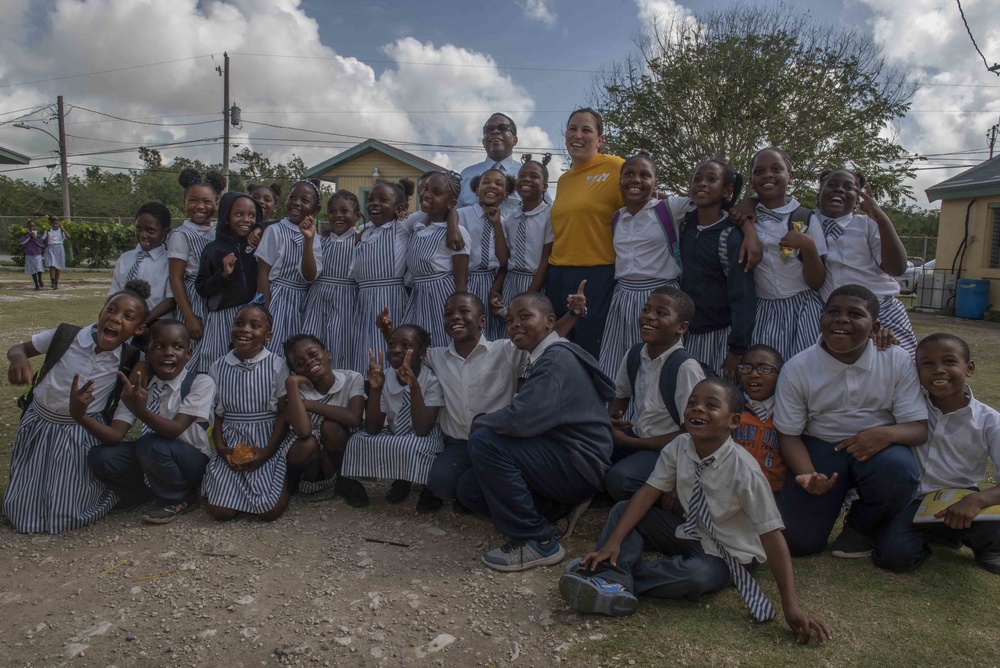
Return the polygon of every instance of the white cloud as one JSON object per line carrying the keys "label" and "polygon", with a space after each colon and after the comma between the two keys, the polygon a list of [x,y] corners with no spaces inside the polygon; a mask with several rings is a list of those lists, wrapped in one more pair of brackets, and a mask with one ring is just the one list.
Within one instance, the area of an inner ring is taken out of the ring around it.
{"label": "white cloud", "polygon": [[552,7],[554,0],[516,0],[517,4],[521,8],[524,15],[527,19],[540,22],[550,28],[554,26],[557,16]]}
{"label": "white cloud", "polygon": [[674,0],[635,0],[638,10],[638,16],[644,30],[649,32],[664,31],[675,34],[678,29],[684,25],[696,23],[696,18],[692,12]]}
{"label": "white cloud", "polygon": [[[295,153],[311,166],[368,137],[432,145],[423,148],[405,144],[400,147],[456,169],[481,159],[481,149],[466,151],[452,147],[479,146],[482,125],[490,111],[530,112],[536,105],[526,90],[498,69],[490,56],[445,44],[438,46],[403,36],[381,49],[397,63],[378,75],[372,67],[322,44],[318,23],[305,13],[298,0],[244,0],[214,1],[60,0],[41,11],[28,0],[9,0],[0,11],[0,85],[182,59],[175,63],[29,85],[0,88],[0,112],[53,103],[60,93],[68,104],[153,123],[211,123],[168,127],[117,122],[74,108],[67,121],[70,154],[127,146],[221,136],[222,80],[214,70],[223,60],[192,57],[229,51],[233,100],[243,111],[244,128],[233,130],[232,142],[258,150],[274,162],[286,162]],[[0,145],[35,156],[53,148],[49,137],[0,125]],[[531,126],[529,113],[513,113],[523,145],[552,146],[552,140],[537,126]],[[166,162],[179,155],[218,163],[222,155],[219,142],[206,146],[163,151]],[[139,165],[136,152],[113,155],[71,158],[71,162]],[[259,125],[254,122],[349,135],[339,137]],[[26,178],[41,178],[43,170],[19,172]],[[261,53],[301,56],[297,58],[261,57]],[[12,117],[0,114],[0,123]]]}

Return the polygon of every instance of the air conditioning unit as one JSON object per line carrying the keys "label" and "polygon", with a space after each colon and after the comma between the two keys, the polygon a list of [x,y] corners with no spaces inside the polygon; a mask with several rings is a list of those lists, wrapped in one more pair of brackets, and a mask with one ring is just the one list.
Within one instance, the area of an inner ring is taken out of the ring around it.
{"label": "air conditioning unit", "polygon": [[952,274],[926,274],[918,277],[916,291],[916,306],[919,308],[939,310],[953,308],[956,289],[957,277]]}

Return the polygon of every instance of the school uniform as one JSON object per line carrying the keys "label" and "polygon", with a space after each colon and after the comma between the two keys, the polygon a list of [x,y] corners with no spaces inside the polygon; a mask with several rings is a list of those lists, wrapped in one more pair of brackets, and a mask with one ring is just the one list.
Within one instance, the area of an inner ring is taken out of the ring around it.
{"label": "school uniform", "polygon": [[355,246],[353,262],[349,275],[358,285],[357,298],[350,327],[353,354],[346,368],[365,374],[369,364],[369,349],[373,350],[376,358],[386,351],[386,342],[375,322],[386,306],[394,319],[406,313],[407,294],[404,284],[407,250],[415,225],[427,219],[423,213],[413,213],[403,220],[394,220],[378,227],[370,223],[363,228],[360,242]]}
{"label": "school uniform", "polygon": [[[646,483],[663,492],[675,491],[687,519],[654,505],[622,542],[616,566],[607,561],[600,563],[593,575],[622,585],[635,595],[698,601],[701,595],[723,589],[734,580],[726,555],[744,568],[767,560],[759,535],[783,528],[782,519],[775,504],[770,488],[754,458],[729,438],[711,456],[701,459],[689,434],[683,434],[662,448],[655,469]],[[629,503],[622,501],[613,506],[597,545],[606,543]],[[712,527],[708,527],[701,517],[694,497],[697,479]],[[661,552],[667,559],[643,560],[643,551]]]}
{"label": "school uniform", "polygon": [[444,305],[447,299],[455,290],[453,267],[453,257],[457,255],[469,255],[471,243],[469,232],[461,226],[457,227],[464,240],[463,250],[455,251],[449,249],[446,243],[447,227],[446,221],[427,224],[418,224],[411,238],[406,257],[406,267],[413,280],[413,289],[403,317],[400,323],[417,324],[430,333],[432,344],[440,346],[448,341],[443,322]]}
{"label": "school uniform", "polygon": [[553,243],[554,238],[550,217],[551,205],[543,201],[536,207],[529,211],[518,210],[504,220],[504,231],[510,251],[508,270],[502,290],[502,294],[505,304],[509,305],[514,297],[528,290],[539,269],[544,246]]}
{"label": "school uniform", "polygon": [[[92,524],[105,516],[119,499],[95,477],[86,465],[87,453],[100,442],[69,415],[69,398],[74,374],[79,374],[79,385],[92,381],[94,419],[104,422],[102,412],[117,383],[123,348],[101,352],[96,349],[94,335],[97,325],[93,324],[82,328],[62,357],[34,389],[33,401],[21,419],[12,449],[9,483],[4,496],[4,513],[18,532],[45,532],[54,534]],[[48,351],[57,329],[51,329],[31,336],[32,346],[42,355]]]}
{"label": "school uniform", "polygon": [[[817,293],[808,286],[803,275],[803,263],[799,255],[782,257],[779,242],[788,232],[790,218],[801,205],[794,199],[777,209],[769,209],[758,203],[756,208],[757,218],[756,229],[763,248],[763,259],[754,269],[754,283],[757,295],[757,310],[752,342],[768,345],[778,350],[785,361],[817,342],[820,336],[819,318],[824,306]],[[827,254],[826,240],[820,222],[808,215],[801,223],[808,226],[805,231],[813,241],[821,258]]]}
{"label": "school uniform", "polygon": [[[334,382],[326,392],[300,385],[299,390],[300,395],[303,400],[338,407],[347,407],[352,399],[356,397],[365,397],[364,385],[365,379],[361,374],[350,370],[340,369],[334,369]],[[308,412],[314,436],[319,440],[321,426],[324,419],[320,414]],[[282,391],[281,396],[286,395]]]}
{"label": "school uniform", "polygon": [[482,335],[474,348],[465,359],[456,350],[453,341],[446,347],[428,348],[423,364],[434,371],[442,387],[444,403],[438,417],[438,423],[443,433],[444,451],[434,459],[427,484],[437,498],[450,499],[456,496],[460,478],[464,475],[472,475],[467,445],[472,422],[477,415],[493,412],[509,405],[514,394],[517,376],[527,360],[527,353],[518,349],[507,339],[491,341]]}
{"label": "school uniform", "polygon": [[44,263],[46,267],[61,270],[65,269],[66,265],[66,259],[64,243],[66,236],[63,230],[61,229],[50,229],[44,233],[43,238],[45,242]]}
{"label": "school uniform", "polygon": [[892,520],[887,531],[887,548],[873,555],[875,565],[899,572],[916,569],[930,554],[929,542],[935,541],[964,544],[971,548],[977,557],[1000,554],[1000,521],[974,521],[969,529],[952,529],[941,523],[913,524],[913,519],[925,495],[944,489],[965,489],[978,490],[977,484],[985,478],[987,460],[991,461],[995,471],[1000,471],[1000,413],[975,398],[967,385],[965,392],[968,402],[966,406],[950,413],[942,413],[923,391],[928,413],[928,441],[914,450],[920,477],[919,495]]}
{"label": "school uniform", "polygon": [[[401,480],[422,484],[427,482],[433,460],[443,447],[441,432],[436,424],[427,436],[418,436],[413,429],[409,387],[401,383],[394,372],[386,375],[380,398],[380,409],[386,416],[387,424],[378,434],[372,435],[363,430],[353,434],[348,441],[340,474],[347,478],[357,478],[362,477]],[[433,372],[423,364],[417,377],[425,407],[441,407],[444,403],[442,388]]]}
{"label": "school uniform", "polygon": [[166,245],[162,244],[146,252],[138,245],[133,249],[122,254],[116,262],[109,291],[109,296],[121,291],[129,280],[140,279],[149,283],[151,295],[146,300],[147,307],[150,311],[166,299],[173,299],[173,294],[169,284],[168,251]]}
{"label": "school uniform", "polygon": [[[177,377],[166,381],[154,375],[148,385],[147,410],[170,420],[180,414],[194,417],[195,421],[175,439],[168,439],[155,432],[149,425],[144,424],[138,440],[94,447],[88,455],[88,466],[109,488],[126,500],[140,502],[151,497],[174,506],[199,495],[203,476],[211,454],[207,430],[211,420],[216,387],[210,376],[185,368]],[[114,415],[113,420],[133,425],[137,419],[124,404],[120,404]],[[188,394],[182,396],[185,382],[190,382]],[[186,381],[192,373],[195,378]]]}
{"label": "school uniform", "polygon": [[[675,422],[668,409],[660,389],[660,379],[663,366],[673,354],[684,349],[681,341],[654,358],[650,358],[648,347],[644,346],[641,351],[635,381],[635,397],[629,377],[625,355],[621,358],[615,377],[615,398],[631,398],[633,433],[640,438],[649,438],[679,431],[683,429],[683,413],[692,390],[706,376],[700,364],[695,358],[685,360],[678,369],[675,395],[669,398],[676,408],[681,424]],[[654,469],[660,453],[655,450],[628,450],[616,448],[612,456],[614,463],[605,478],[605,485],[608,495],[616,501],[627,500],[643,485]]]}
{"label": "school uniform", "polygon": [[321,250],[323,257],[323,270],[309,287],[304,305],[303,331],[317,337],[332,354],[332,365],[336,368],[345,368],[355,359],[352,348],[355,343],[351,337],[351,324],[357,297],[357,284],[350,276],[355,247],[356,230],[352,228],[339,236],[332,233],[321,239]]}
{"label": "school uniform", "polygon": [[[265,349],[253,358],[241,361],[232,351],[213,364],[210,373],[217,386],[215,414],[222,418],[223,440],[228,447],[243,443],[257,449],[267,448],[278,415],[277,402],[283,391],[288,372],[284,359]],[[203,483],[204,494],[211,505],[259,515],[270,511],[277,504],[285,485],[286,456],[294,436],[288,433],[271,457],[258,468],[250,472],[233,471],[216,450],[208,463]]]}
{"label": "school uniform", "polygon": [[[303,332],[303,310],[306,294],[311,281],[304,278],[302,272],[302,262],[304,235],[287,217],[278,223],[270,226],[265,231],[256,252],[258,260],[270,264],[269,281],[271,295],[269,309],[273,319],[272,337],[266,346],[276,355],[284,357],[283,344],[290,337]],[[321,235],[315,234],[311,242],[318,276],[323,273],[324,261],[321,245]]]}
{"label": "school uniform", "polygon": [[[463,169],[460,174],[462,186],[457,205],[460,208],[471,206],[478,202],[478,195],[469,187],[474,176],[479,176],[491,169],[498,169],[506,176],[517,178],[522,165],[520,161],[512,155],[498,162],[488,157],[482,161]],[[522,208],[520,196],[515,190],[501,205],[501,211],[504,218],[514,214]],[[546,193],[545,197],[547,201],[551,202]]]}
{"label": "school uniform", "polygon": [[[196,281],[202,254],[208,244],[216,238],[216,224],[200,225],[186,219],[180,226],[172,230],[168,238],[168,259],[184,260],[186,265],[183,281],[186,296],[194,314],[205,325],[207,314],[207,306],[204,298],[197,292]],[[192,339],[190,343],[192,348],[192,360],[197,353],[200,341]],[[182,312],[178,306],[175,315],[177,319],[186,322]]]}
{"label": "school uniform", "polygon": [[725,211],[720,220],[708,226],[698,225],[697,213],[693,211],[686,215],[680,238],[683,272],[680,288],[695,301],[696,311],[684,339],[685,347],[693,356],[720,375],[728,352],[741,357],[751,344],[755,324],[756,302],[755,284],[752,272],[745,272],[743,263],[739,262],[739,249],[743,242],[743,233],[731,223]]}
{"label": "school uniform", "polygon": [[777,430],[774,425],[774,412],[775,396],[770,397],[762,401],[756,401],[745,396],[745,402],[739,425],[733,432],[732,437],[735,442],[749,452],[758,463],[768,482],[772,491],[776,494],[781,491],[785,483],[787,468],[783,462],[779,448]]}
{"label": "school uniform", "polygon": [[[633,216],[624,207],[618,211],[618,220],[614,227],[615,273],[616,284],[613,292],[602,339],[599,359],[603,372],[612,377],[617,371],[627,351],[641,340],[637,319],[647,299],[654,289],[664,286],[680,287],[681,268],[666,239],[664,230],[655,210],[659,202],[654,196]],[[679,239],[678,223],[693,206],[690,199],[685,197],[671,197],[666,201],[674,229],[674,238]]]}
{"label": "school uniform", "polygon": [[881,239],[877,223],[864,214],[849,214],[836,219],[828,217],[817,211],[813,216],[823,229],[827,244],[826,279],[820,290],[820,297],[824,303],[836,288],[850,284],[862,285],[872,291],[880,299],[880,310],[878,319],[882,327],[891,329],[899,341],[899,345],[913,357],[916,350],[916,337],[904,306],[896,297],[901,290],[896,280],[881,269]]}
{"label": "school uniform", "polygon": [[898,346],[879,352],[869,340],[859,360],[850,365],[838,361],[817,343],[785,363],[777,383],[774,424],[779,433],[801,437],[816,471],[830,477],[837,473],[838,479],[831,490],[820,496],[812,495],[796,483],[794,471],[789,469],[779,503],[786,524],[785,537],[793,557],[823,551],[849,487],[857,487],[861,501],[853,504],[846,520],[857,531],[874,539],[876,552],[884,548],[886,523],[912,500],[917,491],[918,473],[912,450],[904,445],[891,445],[862,463],[844,451],[834,451],[837,444],[865,429],[880,426],[927,420],[927,410],[921,396],[916,370],[910,357]]}
{"label": "school uniform", "polygon": [[[484,305],[487,321],[484,330],[487,337],[492,340],[506,338],[505,326],[501,320],[492,314],[490,307],[490,291],[501,263],[496,256],[496,238],[494,228],[481,205],[477,204],[457,210],[460,225],[468,232],[471,242],[469,253],[468,291],[480,298]],[[501,217],[501,227],[505,220]]]}
{"label": "school uniform", "polygon": [[[36,233],[33,237],[30,232],[26,232],[20,239],[24,254],[24,273],[28,275],[34,276],[43,272],[44,268],[44,253],[45,247],[43,236]],[[43,283],[41,286],[36,282],[36,287],[43,287]]]}

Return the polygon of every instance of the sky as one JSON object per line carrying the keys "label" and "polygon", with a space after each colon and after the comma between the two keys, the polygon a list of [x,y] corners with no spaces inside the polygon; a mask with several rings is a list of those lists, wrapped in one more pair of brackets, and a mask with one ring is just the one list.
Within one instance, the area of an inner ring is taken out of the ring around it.
{"label": "sky", "polygon": [[[92,164],[115,170],[141,166],[136,146],[158,147],[167,163],[176,155],[221,162],[222,52],[230,53],[232,99],[242,110],[243,127],[232,129],[232,154],[247,146],[280,163],[298,154],[310,167],[369,137],[385,140],[455,170],[482,159],[481,127],[492,110],[508,113],[519,125],[517,152],[563,152],[562,129],[569,111],[593,101],[594,74],[636,52],[635,37],[661,17],[692,17],[733,4],[728,0],[496,0],[486,3],[464,1],[214,0],[6,0],[0,3],[0,146],[33,157],[31,169],[0,167],[10,178],[48,178],[56,144],[46,134],[13,127],[22,122],[57,134],[56,123],[44,108],[62,94],[66,100],[70,172],[79,173]],[[909,150],[929,156],[913,184],[919,206],[928,204],[922,190],[988,157],[986,131],[1000,119],[1000,77],[987,70],[968,36],[955,0],[805,0],[785,5],[811,14],[817,22],[870,35],[882,46],[890,64],[908,69],[917,87],[907,119],[886,132]],[[961,0],[974,38],[990,64],[1000,61],[1000,18],[993,0]]]}

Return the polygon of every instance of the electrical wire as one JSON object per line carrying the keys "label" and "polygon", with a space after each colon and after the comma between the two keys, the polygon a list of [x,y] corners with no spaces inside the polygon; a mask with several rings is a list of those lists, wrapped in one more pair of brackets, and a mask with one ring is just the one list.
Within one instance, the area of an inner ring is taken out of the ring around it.
{"label": "electrical wire", "polygon": [[960,0],[956,0],[957,5],[964,25],[971,41],[976,51],[982,60],[984,65],[988,71],[997,75],[1000,76],[1000,65],[996,64],[996,63],[991,67],[976,42],[965,16]]}
{"label": "electrical wire", "polygon": [[110,118],[119,121],[159,127],[176,127],[201,125],[219,122],[216,120],[212,120],[184,123],[155,123],[125,118],[99,111],[75,105],[70,105],[70,109],[78,109]]}
{"label": "electrical wire", "polygon": [[194,60],[211,56],[212,54],[203,55],[145,64],[135,65],[106,70],[68,75],[37,80],[5,84],[0,84],[0,88],[5,88],[57,81],[96,75],[119,72],[187,61]]}

